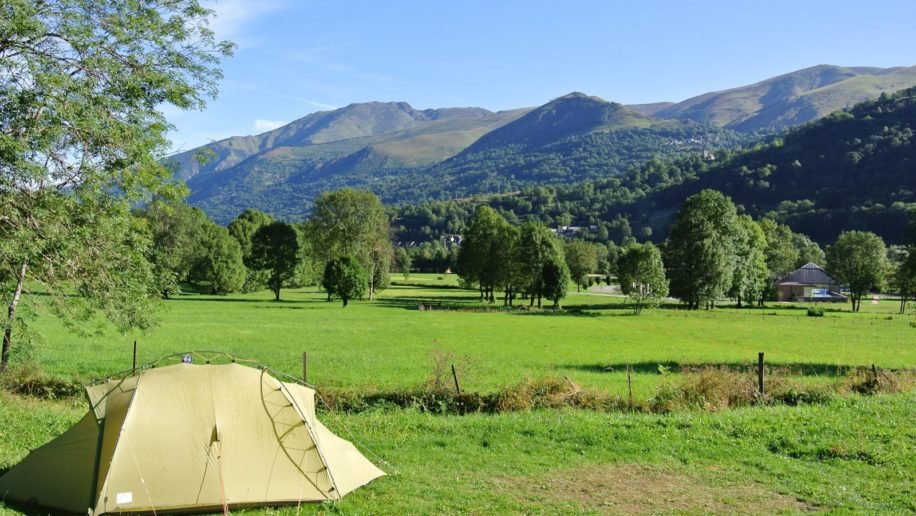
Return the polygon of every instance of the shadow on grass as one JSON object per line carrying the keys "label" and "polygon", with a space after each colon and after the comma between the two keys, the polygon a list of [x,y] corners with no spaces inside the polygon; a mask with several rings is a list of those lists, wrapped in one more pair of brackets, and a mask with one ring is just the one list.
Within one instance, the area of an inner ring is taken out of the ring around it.
{"label": "shadow on grass", "polygon": [[[660,366],[673,373],[677,373],[683,370],[710,367],[719,367],[738,372],[756,370],[757,364],[751,361],[744,363],[724,363],[720,364],[712,363],[694,364],[669,361],[656,362],[651,361],[628,363],[581,364],[566,364],[558,365],[557,368],[596,373],[605,373],[626,372],[628,364],[634,373],[644,374],[659,373]],[[786,370],[788,374],[796,376],[810,376],[843,377],[862,366],[809,363],[769,363],[766,367]]]}
{"label": "shadow on grass", "polygon": [[284,305],[297,305],[323,303],[325,299],[303,299],[299,300],[281,299],[279,301],[272,299],[254,299],[233,297],[227,296],[225,297],[213,295],[184,294],[172,297],[167,301],[211,302],[251,303],[256,303],[279,306]]}
{"label": "shadow on grass", "polygon": [[464,290],[470,292],[474,291],[458,285],[449,285],[433,283],[416,283],[400,281],[392,281],[390,288],[412,289],[443,290]]}

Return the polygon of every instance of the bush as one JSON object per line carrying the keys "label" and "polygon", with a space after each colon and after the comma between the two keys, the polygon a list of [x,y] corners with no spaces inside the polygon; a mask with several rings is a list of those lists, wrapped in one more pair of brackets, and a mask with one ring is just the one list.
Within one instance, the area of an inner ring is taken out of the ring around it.
{"label": "bush", "polygon": [[807,316],[810,317],[822,317],[825,315],[825,311],[823,308],[819,307],[809,307],[807,310]]}

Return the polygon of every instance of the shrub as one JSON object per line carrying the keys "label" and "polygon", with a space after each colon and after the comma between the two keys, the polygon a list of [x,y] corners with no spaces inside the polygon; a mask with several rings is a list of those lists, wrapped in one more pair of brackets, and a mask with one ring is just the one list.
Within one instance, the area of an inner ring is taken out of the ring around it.
{"label": "shrub", "polygon": [[807,310],[807,316],[810,317],[822,317],[825,315],[825,311],[823,308],[819,307],[809,307]]}

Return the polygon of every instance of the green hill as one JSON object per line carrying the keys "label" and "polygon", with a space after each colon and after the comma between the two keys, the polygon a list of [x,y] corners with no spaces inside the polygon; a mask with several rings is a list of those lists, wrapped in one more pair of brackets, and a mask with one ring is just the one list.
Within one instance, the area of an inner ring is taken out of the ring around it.
{"label": "green hill", "polygon": [[672,217],[687,197],[709,187],[731,196],[742,210],[756,216],[768,215],[823,244],[831,243],[842,230],[858,229],[876,232],[890,243],[901,242],[910,214],[916,207],[916,87],[871,100],[786,132],[768,143],[738,152],[726,150],[718,152],[714,159],[698,155],[672,160],[653,159],[618,176],[566,186],[523,188],[520,193],[461,203],[433,203],[425,206],[401,208],[398,218],[403,240],[425,239],[456,230],[455,215],[467,216],[475,202],[486,202],[513,220],[538,219],[550,225],[596,226],[587,237],[619,240],[629,235],[662,240]]}

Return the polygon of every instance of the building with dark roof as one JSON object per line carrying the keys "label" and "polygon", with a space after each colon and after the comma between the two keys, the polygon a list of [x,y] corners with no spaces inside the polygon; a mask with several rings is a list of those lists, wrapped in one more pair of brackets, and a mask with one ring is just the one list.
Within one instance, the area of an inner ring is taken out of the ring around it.
{"label": "building with dark roof", "polygon": [[777,301],[807,301],[843,302],[849,299],[840,293],[840,287],[839,282],[814,263],[809,262],[776,282],[777,294]]}

